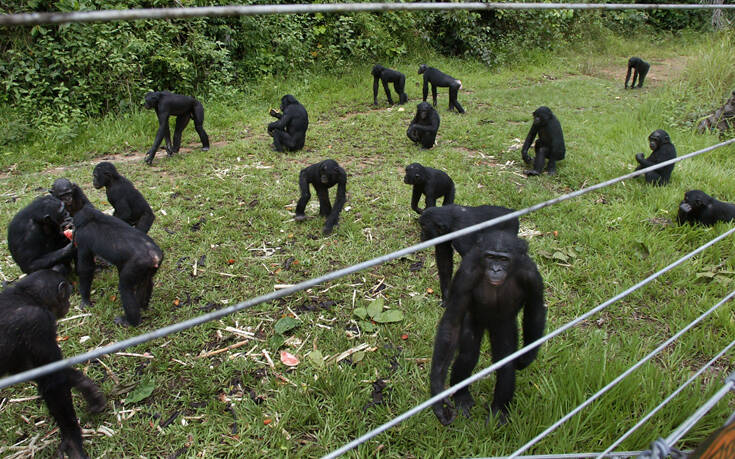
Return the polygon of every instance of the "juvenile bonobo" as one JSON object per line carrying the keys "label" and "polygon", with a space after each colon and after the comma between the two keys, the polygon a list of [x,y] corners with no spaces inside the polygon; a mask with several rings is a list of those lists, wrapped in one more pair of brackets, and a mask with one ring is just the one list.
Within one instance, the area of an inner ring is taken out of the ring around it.
{"label": "juvenile bonobo", "polygon": [[64,178],[60,178],[55,180],[49,192],[50,194],[63,202],[66,209],[69,213],[72,216],[85,205],[89,203],[89,201],[86,196],[78,185]]}
{"label": "juvenile bonobo", "polygon": [[[176,94],[166,91],[158,91],[145,94],[144,108],[148,109],[155,108],[158,120],[159,126],[153,145],[146,154],[145,161],[150,166],[161,143],[165,137],[165,147],[168,155],[170,156],[179,151],[182,133],[191,118],[193,118],[195,127],[203,146],[202,151],[209,151],[209,138],[203,127],[204,117],[204,110],[202,104],[193,97]],[[176,116],[176,122],[173,143],[172,147],[170,139],[169,116]]]}
{"label": "juvenile bonobo", "polygon": [[[533,169],[524,171],[525,175],[532,176],[540,175],[543,172],[545,163],[547,172],[550,176],[556,174],[556,161],[565,159],[565,144],[562,130],[560,122],[548,107],[542,106],[533,111],[533,122],[522,148],[521,152],[523,161],[527,164],[533,163]],[[528,157],[528,151],[536,135],[539,135],[533,147],[536,154],[535,158]]]}
{"label": "juvenile bonobo", "polygon": [[431,105],[426,102],[422,102],[417,105],[417,111],[415,116],[411,122],[407,131],[407,135],[409,139],[416,143],[420,143],[424,149],[428,149],[433,147],[435,142],[436,137],[440,123],[440,117],[437,111]]}
{"label": "juvenile bonobo", "polygon": [[424,63],[419,66],[418,74],[423,74],[423,88],[422,93],[424,102],[426,102],[428,93],[428,84],[431,83],[431,88],[434,108],[437,104],[437,87],[449,87],[449,110],[451,111],[456,107],[458,113],[465,113],[463,107],[458,103],[457,98],[458,92],[462,87],[461,81],[454,78],[446,74],[435,68],[426,66]]}
{"label": "juvenile bonobo", "polygon": [[[644,154],[640,153],[636,154],[635,158],[639,165],[635,170],[638,170],[653,166],[662,162],[676,158],[676,150],[670,139],[669,135],[663,130],[659,129],[652,132],[648,138],[650,148],[653,152],[648,158],[644,158]],[[661,168],[650,171],[645,174],[645,182],[659,186],[666,185],[669,181],[675,164],[671,164]]]}
{"label": "juvenile bonobo", "polygon": [[394,88],[399,98],[399,105],[406,103],[408,99],[404,90],[406,76],[402,73],[392,69],[386,68],[380,65],[374,65],[371,72],[374,77],[373,89],[374,105],[378,105],[377,98],[379,81],[381,81],[385,91],[388,102],[392,106],[394,103],[389,88],[388,83],[394,83]]}
{"label": "juvenile bonobo", "polygon": [[[421,227],[421,240],[425,241],[513,212],[515,210],[504,207],[488,205],[473,207],[461,206],[452,204],[439,207],[426,208],[418,219]],[[519,218],[513,218],[484,230],[475,232],[440,244],[435,245],[435,258],[439,276],[441,293],[443,302],[448,298],[450,283],[453,271],[453,248],[463,257],[476,245],[478,240],[485,232],[500,230],[507,231],[514,235],[518,235],[519,227]]]}
{"label": "juvenile bonobo", "polygon": [[[436,202],[439,197],[443,197],[442,206],[452,204],[455,196],[455,185],[449,175],[442,171],[430,167],[426,167],[418,163],[413,163],[405,167],[406,171],[404,179],[404,183],[414,186],[412,190],[411,208],[420,215],[426,209],[436,206]],[[423,194],[425,197],[425,209],[420,209],[417,204]]]}
{"label": "juvenile bonobo", "polygon": [[[69,297],[73,289],[63,275],[55,271],[45,269],[34,272],[12,284],[0,293],[0,375],[19,373],[63,359],[62,354],[56,340],[56,320],[63,317],[69,310]],[[58,451],[66,454],[71,458],[88,458],[82,444],[82,434],[73,405],[70,389],[75,388],[84,396],[89,411],[95,413],[102,411],[106,404],[105,396],[93,381],[75,369],[67,368],[35,379],[39,392],[51,415],[59,426],[61,441]]]}
{"label": "juvenile bonobo", "polygon": [[680,204],[678,210],[678,223],[681,225],[688,223],[692,225],[698,223],[707,226],[711,226],[718,222],[729,222],[735,220],[735,204],[720,201],[699,190],[690,190],[685,193],[684,199]]}
{"label": "juvenile bonobo", "polygon": [[300,150],[304,147],[305,137],[309,122],[307,112],[303,105],[298,102],[293,95],[288,94],[282,97],[280,106],[282,114],[270,109],[270,115],[279,119],[269,124],[267,128],[268,134],[273,137],[273,146],[275,150],[279,152]]}
{"label": "juvenile bonobo", "polygon": [[25,274],[42,269],[57,267],[62,268],[66,273],[70,272],[70,264],[74,256],[74,248],[71,242],[64,236],[63,231],[72,226],[71,218],[66,210],[63,202],[51,195],[47,195],[37,198],[15,215],[9,224],[7,241],[9,250],[14,260]]}
{"label": "juvenile bonobo", "polygon": [[146,234],[154,222],[155,216],[151,208],[143,196],[128,179],[118,173],[114,165],[109,162],[99,162],[93,170],[93,184],[96,189],[106,187],[106,197],[114,209],[113,215]]}
{"label": "juvenile bonobo", "polygon": [[[339,166],[337,162],[332,159],[328,159],[309,166],[301,170],[299,177],[300,198],[297,204],[294,219],[302,222],[305,218],[305,208],[311,196],[309,189],[310,184],[315,188],[319,201],[319,215],[327,218],[323,230],[323,234],[327,235],[331,233],[334,226],[338,223],[339,215],[346,200],[346,174],[344,169]],[[328,188],[338,184],[335,200],[333,208],[330,202]]]}
{"label": "juvenile bonobo", "polygon": [[153,288],[153,278],[163,259],[163,253],[153,240],[143,232],[133,228],[118,218],[107,215],[87,204],[74,217],[75,229],[73,239],[77,247],[77,273],[79,277],[79,289],[83,307],[91,307],[90,292],[95,269],[94,255],[97,255],[117,267],[119,278],[119,293],[126,316],[116,317],[115,324],[137,326],[140,322],[140,308],[147,309]]}
{"label": "juvenile bonobo", "polygon": [[628,82],[631,75],[631,71],[633,71],[633,78],[631,86],[633,90],[636,86],[636,78],[638,78],[638,88],[642,87],[644,80],[650,68],[650,64],[638,57],[631,57],[628,61],[628,65],[625,83],[625,88],[628,89]]}
{"label": "juvenile bonobo", "polygon": [[[445,311],[438,325],[434,346],[430,377],[431,395],[436,395],[445,389],[446,375],[450,364],[456,353],[449,384],[454,385],[470,376],[477,363],[484,330],[488,331],[493,362],[497,362],[518,349],[518,329],[516,315],[523,308],[523,339],[526,346],[544,335],[546,312],[543,297],[543,280],[535,264],[527,254],[527,243],[506,230],[486,233],[463,259],[452,281]],[[515,387],[515,370],[527,367],[537,356],[538,348],[534,348],[497,370],[495,391],[491,406],[492,414],[498,417],[498,422],[503,423],[507,421],[508,406],[512,399]],[[454,408],[446,399],[433,405],[434,413],[444,426],[452,422],[458,408],[467,418],[475,402],[467,386],[453,394]]]}

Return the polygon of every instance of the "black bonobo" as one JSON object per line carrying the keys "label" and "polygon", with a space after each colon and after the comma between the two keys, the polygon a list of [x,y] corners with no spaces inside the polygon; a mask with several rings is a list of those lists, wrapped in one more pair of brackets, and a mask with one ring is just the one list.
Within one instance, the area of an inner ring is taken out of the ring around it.
{"label": "black bonobo", "polygon": [[428,149],[433,148],[440,123],[440,118],[438,113],[431,105],[426,102],[422,102],[417,105],[417,111],[415,116],[412,120],[407,131],[407,135],[409,139],[416,143],[420,143],[422,147]]}
{"label": "black bonobo", "polygon": [[[309,166],[301,170],[299,178],[300,197],[297,204],[294,219],[302,222],[305,218],[305,208],[311,196],[309,186],[313,186],[319,200],[319,215],[327,218],[323,230],[323,234],[327,235],[331,233],[334,226],[338,223],[339,215],[346,201],[346,171],[332,159],[328,159]],[[333,208],[330,202],[328,189],[337,184],[337,191]]]}
{"label": "black bonobo", "polygon": [[294,96],[287,94],[281,98],[281,114],[272,109],[269,114],[279,120],[268,124],[267,131],[273,138],[273,148],[279,152],[300,150],[304,147],[305,137],[309,122],[307,112],[303,105],[296,100]]}
{"label": "black bonobo", "polygon": [[[638,170],[653,166],[662,162],[677,158],[675,146],[671,143],[669,135],[663,130],[659,129],[651,133],[648,138],[650,148],[653,152],[648,158],[644,158],[644,154],[640,153],[636,154],[635,158],[639,165],[635,170]],[[645,182],[656,185],[666,185],[669,181],[675,164],[671,164],[645,173]]]}
{"label": "black bonobo", "polygon": [[51,195],[46,195],[36,199],[16,214],[9,224],[7,241],[9,250],[14,260],[25,274],[42,269],[57,267],[70,273],[70,265],[75,253],[72,243],[64,236],[64,230],[72,227],[71,218],[66,210],[63,202]]}
{"label": "black bonobo", "polygon": [[[556,172],[556,161],[563,160],[566,152],[563,134],[560,122],[548,107],[542,106],[533,111],[533,123],[526,138],[521,151],[523,161],[527,164],[533,163],[533,169],[524,171],[524,174],[531,176],[540,175],[543,171],[546,164],[546,170],[549,175],[554,175]],[[538,134],[538,138],[534,144],[535,158],[528,157],[528,151],[534,139]]]}
{"label": "black bonobo", "polygon": [[[442,205],[445,206],[453,203],[455,195],[455,185],[449,175],[442,171],[430,167],[426,167],[418,163],[413,163],[405,167],[406,172],[403,182],[412,186],[411,208],[420,215],[426,209],[436,206],[436,202],[438,198],[443,197]],[[421,195],[425,195],[425,209],[420,209],[418,205]]]}
{"label": "black bonobo", "polygon": [[90,292],[95,269],[94,255],[97,255],[117,267],[119,278],[119,293],[125,313],[124,317],[116,317],[115,324],[137,326],[141,320],[140,309],[147,309],[153,289],[153,278],[163,259],[163,253],[153,240],[143,232],[131,227],[120,219],[102,213],[90,205],[86,205],[74,216],[74,241],[77,246],[77,273],[79,277],[79,289],[83,307],[91,307]]}
{"label": "black bonobo", "polygon": [[[145,157],[145,163],[151,165],[159,146],[164,138],[166,151],[169,156],[179,151],[182,133],[189,121],[193,118],[195,127],[203,146],[202,151],[208,151],[210,146],[208,136],[203,127],[204,117],[204,110],[202,104],[193,97],[176,94],[166,91],[158,91],[145,94],[144,108],[148,109],[155,108],[159,125],[153,145]],[[170,139],[169,116],[176,116],[176,122],[172,146]]]}
{"label": "black bonobo", "polygon": [[50,194],[63,202],[66,210],[72,216],[86,204],[90,203],[88,199],[79,186],[75,183],[71,182],[68,179],[60,178],[55,180],[49,192]]}
{"label": "black bonobo", "polygon": [[684,199],[680,204],[678,210],[678,222],[681,226],[686,223],[692,224],[699,223],[707,226],[711,226],[718,222],[729,222],[735,220],[735,204],[720,201],[699,190],[690,190],[685,193]]}
{"label": "black bonobo", "polygon": [[636,78],[638,79],[638,83],[637,87],[640,88],[642,87],[644,80],[650,68],[650,64],[638,57],[631,57],[628,62],[627,72],[625,82],[625,87],[627,90],[629,80],[631,75],[631,71],[633,71],[633,77],[631,87],[633,90],[636,86]]}
{"label": "black bonobo", "polygon": [[429,67],[422,63],[419,67],[418,74],[423,74],[423,87],[422,91],[423,101],[426,102],[428,93],[428,85],[431,84],[431,88],[433,101],[433,106],[436,107],[437,103],[437,87],[449,87],[449,110],[457,109],[458,113],[465,113],[463,107],[458,103],[457,98],[458,92],[462,87],[461,81],[450,76],[433,67]]}
{"label": "black bonobo", "polygon": [[394,88],[399,98],[399,105],[407,102],[407,96],[405,92],[405,75],[402,73],[392,69],[386,68],[380,65],[374,65],[371,72],[374,78],[373,89],[374,105],[378,105],[377,98],[379,82],[381,80],[389,104],[392,105],[394,104],[388,84],[393,82]]}
{"label": "black bonobo", "polygon": [[143,232],[147,233],[154,222],[155,216],[151,208],[143,196],[128,179],[118,173],[114,165],[109,162],[99,162],[93,170],[93,186],[98,189],[105,186],[107,199],[114,208],[114,216]]}
{"label": "black bonobo", "polygon": [[[0,375],[19,373],[63,359],[62,354],[56,340],[56,321],[67,313],[69,308],[69,297],[73,289],[63,275],[55,271],[44,269],[35,272],[15,282],[0,293]],[[58,452],[75,459],[88,457],[82,445],[82,434],[72,401],[71,388],[77,389],[84,396],[89,411],[95,413],[104,410],[106,403],[105,397],[97,385],[82,373],[72,368],[67,368],[35,379],[40,395],[59,428],[61,441]]]}
{"label": "black bonobo", "polygon": [[[486,205],[474,207],[462,206],[452,204],[439,207],[426,208],[418,219],[421,227],[421,240],[425,241],[513,212],[513,209],[499,206]],[[453,271],[453,248],[463,257],[476,245],[479,239],[485,232],[500,230],[507,231],[516,236],[519,230],[519,218],[513,218],[481,231],[477,231],[467,235],[439,244],[435,245],[435,256],[439,277],[442,300],[446,302],[449,292],[449,287]]]}
{"label": "black bonobo", "polygon": [[[523,309],[523,340],[526,346],[543,336],[546,316],[543,295],[543,280],[535,264],[527,254],[527,243],[506,230],[486,233],[463,259],[452,281],[445,311],[438,325],[434,346],[430,377],[431,394],[435,395],[445,390],[445,381],[450,363],[456,354],[449,383],[453,385],[470,376],[477,363],[484,330],[488,331],[494,363],[518,350],[518,328],[516,316]],[[538,348],[534,348],[498,369],[496,375],[496,384],[491,409],[500,424],[507,421],[508,407],[515,391],[515,370],[527,367],[537,356]],[[434,412],[441,424],[448,425],[455,417],[457,408],[468,418],[475,403],[467,386],[453,394],[454,408],[446,398],[433,406]]]}

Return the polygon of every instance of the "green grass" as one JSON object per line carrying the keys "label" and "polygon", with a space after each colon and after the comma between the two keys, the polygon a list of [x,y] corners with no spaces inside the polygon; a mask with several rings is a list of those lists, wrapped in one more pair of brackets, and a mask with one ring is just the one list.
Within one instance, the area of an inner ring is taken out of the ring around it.
{"label": "green grass", "polygon": [[[492,204],[521,208],[634,170],[634,153],[648,151],[646,138],[654,129],[666,129],[681,155],[717,143],[718,135],[694,135],[695,119],[722,103],[735,83],[728,36],[704,35],[640,41],[616,38],[572,54],[537,54],[506,69],[491,69],[466,60],[435,58],[428,62],[463,80],[460,101],[468,112],[462,116],[447,111],[447,91],[440,91],[438,145],[427,152],[414,147],[404,134],[420,95],[417,60],[391,64],[408,75],[409,105],[387,109],[382,93],[378,109],[371,107],[369,63],[348,68],[340,75],[298,75],[254,85],[227,99],[204,101],[212,150],[201,153],[194,129],[186,129],[183,143],[194,149],[169,158],[159,153],[151,169],[141,161],[157,129],[151,112],[92,120],[75,136],[57,127],[25,143],[1,147],[2,199],[0,222],[4,228],[15,213],[62,176],[80,184],[96,207],[108,209],[103,191],[91,187],[93,164],[113,154],[118,168],[144,193],[158,217],[150,233],[166,254],[141,326],[129,330],[112,324],[121,311],[114,269],[96,273],[90,315],[58,324],[62,350],[67,357],[272,291],[277,284],[293,284],[418,242],[416,216],[409,208],[410,188],[402,183],[403,167],[415,161],[448,171],[457,185],[457,203],[468,205]],[[80,368],[100,383],[109,400],[109,410],[97,416],[85,414],[81,398],[74,396],[85,429],[106,428],[111,436],[97,432],[84,442],[92,457],[164,457],[177,452],[187,457],[311,457],[327,453],[428,398],[428,370],[436,324],[441,314],[433,251],[424,251],[127,351],[153,357],[110,355]],[[356,456],[415,457],[506,455],[528,441],[722,298],[733,288],[733,244],[726,240],[543,346],[537,361],[518,376],[510,423],[502,428],[485,422],[495,377],[474,384],[471,389],[477,401],[472,420],[459,417],[449,428],[441,426],[427,410],[358,448]],[[549,331],[555,329],[727,230],[729,224],[706,228],[670,225],[685,191],[697,187],[723,200],[734,201],[732,146],[677,164],[670,186],[656,189],[634,179],[543,210],[520,219],[545,284]],[[601,451],[735,337],[732,306],[728,304],[533,448],[534,453]],[[323,238],[315,201],[307,206],[308,221],[293,222],[299,169],[330,156],[348,171],[348,202],[333,236]],[[562,122],[568,151],[556,177],[523,178],[519,151],[509,148],[525,138],[533,109],[549,105]],[[26,383],[0,391],[0,445],[7,446],[36,435],[45,457],[58,445],[58,433],[40,401],[6,402],[37,394],[34,385]],[[721,361],[617,449],[637,451],[674,429],[719,388],[733,365]],[[265,128],[269,111],[285,93],[293,93],[308,109],[311,122],[304,151],[287,154],[272,152]],[[356,336],[354,309],[379,298],[405,314],[405,320]],[[653,64],[644,90],[623,91],[626,58],[636,53]],[[677,446],[694,446],[723,422],[734,406],[723,401]],[[244,340],[224,328],[250,330],[257,337],[242,347],[201,359],[197,356]],[[149,399],[125,404],[130,390],[147,377],[156,384]],[[3,243],[0,247],[0,276],[12,280],[20,274]],[[273,331],[276,320],[295,313],[301,325],[282,338]],[[384,403],[370,407],[373,380],[387,379]],[[298,368],[289,371],[278,359],[279,350],[287,350],[302,359]],[[369,350],[335,364],[335,356],[365,342]],[[331,358],[323,366],[315,365],[307,355],[314,349]],[[491,364],[487,342],[477,368]],[[80,315],[78,295],[73,295],[71,316]],[[712,281],[694,278],[705,271],[718,273]],[[553,257],[556,251],[570,256],[565,263]],[[193,262],[206,258],[194,276]],[[263,350],[274,360],[275,368],[268,366]],[[162,428],[161,423],[176,413],[174,421]]]}

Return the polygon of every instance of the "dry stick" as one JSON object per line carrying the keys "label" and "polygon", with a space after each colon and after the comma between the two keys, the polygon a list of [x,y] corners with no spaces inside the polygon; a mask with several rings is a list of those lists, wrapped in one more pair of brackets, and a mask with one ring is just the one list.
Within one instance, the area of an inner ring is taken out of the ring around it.
{"label": "dry stick", "polygon": [[250,338],[231,345],[224,348],[222,348],[197,356],[196,359],[199,359],[209,357],[237,348],[241,347],[250,342]]}

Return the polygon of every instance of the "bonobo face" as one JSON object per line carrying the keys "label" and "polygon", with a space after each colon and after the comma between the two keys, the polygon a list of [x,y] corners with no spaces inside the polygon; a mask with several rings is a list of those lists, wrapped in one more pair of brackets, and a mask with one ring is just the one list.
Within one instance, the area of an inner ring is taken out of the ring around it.
{"label": "bonobo face", "polygon": [[508,275],[510,268],[512,257],[511,253],[491,251],[489,250],[484,252],[483,257],[483,262],[485,266],[485,275],[489,283],[493,286],[497,287],[503,285]]}
{"label": "bonobo face", "polygon": [[433,109],[431,105],[427,102],[422,102],[417,105],[417,114],[419,118],[419,119],[423,121],[429,119],[431,112]]}
{"label": "bonobo face", "polygon": [[419,65],[418,74],[422,74],[426,71],[428,67],[424,64]]}
{"label": "bonobo face", "polygon": [[104,175],[101,170],[97,169],[96,168],[93,172],[93,185],[96,189],[100,189],[104,186],[106,181]]}
{"label": "bonobo face", "polygon": [[63,202],[66,206],[70,206],[72,202],[73,191],[71,182],[69,180],[62,178],[55,180],[52,186],[52,190],[49,190],[52,195]]}
{"label": "bonobo face", "polygon": [[404,183],[412,185],[420,184],[424,184],[424,170],[423,166],[417,163],[414,163],[406,167],[406,173],[404,179]]}
{"label": "bonobo face", "polygon": [[371,72],[373,76],[378,77],[379,77],[384,69],[384,67],[380,65],[374,65]]}
{"label": "bonobo face", "polygon": [[686,213],[705,207],[711,203],[712,198],[705,193],[699,190],[690,190],[685,193],[684,201],[680,205],[680,209]]}
{"label": "bonobo face", "polygon": [[150,109],[155,107],[156,106],[157,106],[159,96],[157,92],[150,92],[145,95],[144,100],[144,106],[146,109]]}
{"label": "bonobo face", "polygon": [[655,150],[664,144],[670,142],[670,138],[667,132],[663,130],[659,129],[651,133],[648,138],[649,142],[649,146],[651,150]]}
{"label": "bonobo face", "polygon": [[536,109],[533,114],[534,119],[533,124],[538,126],[543,125],[551,119],[553,115],[551,111],[548,107],[543,106]]}

